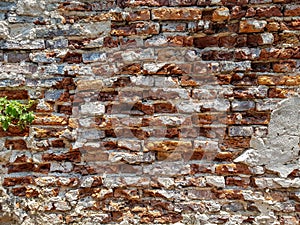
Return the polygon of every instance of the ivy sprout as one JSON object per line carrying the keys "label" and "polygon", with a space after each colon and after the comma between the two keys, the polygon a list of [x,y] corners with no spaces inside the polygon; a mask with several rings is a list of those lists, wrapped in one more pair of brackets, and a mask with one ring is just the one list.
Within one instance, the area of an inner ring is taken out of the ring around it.
{"label": "ivy sprout", "polygon": [[0,121],[2,129],[5,131],[8,129],[11,124],[16,125],[22,129],[23,129],[29,124],[31,124],[34,119],[34,115],[32,111],[28,110],[33,106],[34,102],[33,100],[29,100],[27,104],[24,104],[19,101],[15,100],[9,100],[5,97],[1,97],[3,98],[0,98]]}

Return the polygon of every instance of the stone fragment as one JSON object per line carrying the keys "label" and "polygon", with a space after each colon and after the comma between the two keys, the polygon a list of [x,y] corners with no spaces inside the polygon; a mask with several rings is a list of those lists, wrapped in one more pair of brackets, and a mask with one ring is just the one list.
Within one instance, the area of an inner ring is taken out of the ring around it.
{"label": "stone fragment", "polygon": [[232,107],[232,110],[237,111],[244,111],[253,110],[255,107],[255,102],[253,101],[241,101],[235,100],[231,103]]}
{"label": "stone fragment", "polygon": [[101,115],[105,113],[105,107],[102,103],[98,102],[89,102],[87,103],[86,103],[82,105],[81,106],[81,111],[79,111],[83,114],[94,115]]}
{"label": "stone fragment", "polygon": [[206,176],[205,179],[206,179],[206,183],[211,186],[219,188],[225,188],[225,181],[224,177],[220,176]]}
{"label": "stone fragment", "polygon": [[23,1],[18,1],[17,8],[16,10],[17,14],[22,15],[34,16],[38,16],[42,15],[45,11],[46,4],[45,1],[41,0],[25,0]]}
{"label": "stone fragment", "polygon": [[229,135],[234,137],[241,136],[251,136],[253,133],[253,129],[252,127],[242,126],[233,126],[229,127]]}
{"label": "stone fragment", "polygon": [[100,61],[105,61],[107,58],[106,53],[94,52],[96,53],[86,53],[82,55],[83,61],[84,63],[88,63]]}

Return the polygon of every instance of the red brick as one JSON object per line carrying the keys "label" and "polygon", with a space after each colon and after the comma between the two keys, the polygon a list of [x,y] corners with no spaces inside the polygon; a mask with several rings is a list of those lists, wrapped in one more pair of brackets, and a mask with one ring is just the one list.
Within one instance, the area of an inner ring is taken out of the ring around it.
{"label": "red brick", "polygon": [[262,20],[242,20],[244,21],[240,21],[240,27],[239,32],[242,33],[252,33],[263,32],[265,27],[267,24],[267,22]]}
{"label": "red brick", "polygon": [[273,64],[273,68],[274,72],[283,73],[287,72],[291,72],[295,71],[296,67],[296,62],[294,61],[280,61],[279,63],[275,63]]}
{"label": "red brick", "polygon": [[129,25],[112,25],[111,35],[122,36],[142,35],[149,35],[158,34],[159,32],[159,25],[158,23],[150,22],[136,22],[138,23],[133,23]]}
{"label": "red brick", "polygon": [[218,199],[222,199],[239,200],[244,200],[244,199],[243,195],[240,190],[233,190],[227,189],[225,190],[215,190],[214,193]]}
{"label": "red brick", "polygon": [[72,63],[81,63],[82,61],[82,54],[75,52],[68,52],[62,59],[63,62]]}
{"label": "red brick", "polygon": [[258,8],[256,11],[256,15],[259,17],[281,17],[282,15],[280,7],[276,6],[269,6],[271,7]]}
{"label": "red brick", "polygon": [[[126,65],[121,68],[120,71],[121,74],[128,74],[133,75],[137,74],[136,75],[140,74],[142,69],[141,64],[135,63],[134,64]],[[130,79],[127,79],[126,83],[130,82]],[[119,86],[118,84],[117,86]]]}
{"label": "red brick", "polygon": [[226,51],[220,51],[222,50],[217,51],[211,50],[212,51],[207,51],[202,53],[202,59],[205,60],[210,60],[208,61],[215,60],[215,61],[222,60],[230,60],[232,59],[234,54],[232,53],[234,52]]}
{"label": "red brick", "polygon": [[234,6],[238,5],[239,6],[243,6],[247,4],[248,4],[248,0],[221,0],[222,4],[228,6]]}
{"label": "red brick", "polygon": [[284,16],[299,16],[300,14],[300,5],[287,5],[285,8],[284,12]]}
{"label": "red brick", "polygon": [[158,103],[155,103],[154,106],[154,112],[157,113],[176,113],[177,111],[177,110],[171,103],[167,102],[162,102]]}
{"label": "red brick", "polygon": [[141,21],[141,20],[145,21],[150,20],[150,10],[142,9],[144,10],[133,11],[135,12],[129,12],[129,13],[126,17],[126,21]]}
{"label": "red brick", "polygon": [[12,126],[9,126],[8,130],[4,131],[1,127],[0,130],[0,137],[15,136],[28,136],[29,134],[29,130],[28,128],[22,129],[15,125],[10,125]]}
{"label": "red brick", "polygon": [[194,46],[198,48],[200,48],[213,47],[218,46],[218,42],[219,38],[218,36],[206,36],[204,37],[195,37],[194,40]]}
{"label": "red brick", "polygon": [[233,160],[234,156],[235,155],[231,152],[220,152],[216,154],[214,161],[226,161],[231,162]]}
{"label": "red brick", "polygon": [[168,6],[169,4],[169,0],[150,0],[146,1],[142,0],[117,0],[117,4],[118,6],[123,8],[128,7],[146,6]]}
{"label": "red brick", "polygon": [[8,166],[8,173],[25,172],[33,172],[44,173],[48,173],[50,169],[50,164],[48,163],[35,164],[31,163],[19,163],[17,164],[13,164]]}
{"label": "red brick", "polygon": [[220,145],[220,148],[223,150],[234,148],[245,148],[245,149],[250,147],[250,139],[252,138],[246,137],[242,137],[244,138],[238,137],[225,137],[222,141]]}
{"label": "red brick", "polygon": [[170,212],[160,217],[155,218],[155,222],[160,223],[169,223],[173,224],[182,220],[183,218],[181,214],[180,213]]}
{"label": "red brick", "polygon": [[68,121],[67,117],[63,116],[47,115],[36,115],[34,120],[33,123],[35,125],[59,125],[63,126],[67,125]]}
{"label": "red brick", "polygon": [[237,42],[237,37],[236,35],[232,35],[230,36],[224,36],[220,37],[219,42],[219,46],[222,47],[232,47],[236,46]]}
{"label": "red brick", "polygon": [[39,196],[39,192],[37,190],[27,187],[20,187],[16,188],[13,188],[12,191],[13,195],[21,197],[26,197],[28,198],[37,197]]}
{"label": "red brick", "polygon": [[202,10],[197,8],[158,8],[152,10],[152,18],[155,20],[200,20],[202,15]]}
{"label": "red brick", "polygon": [[246,13],[246,11],[240,6],[234,6],[232,9],[231,16],[230,14],[230,19],[240,19],[244,17],[245,17]]}
{"label": "red brick", "polygon": [[268,32],[276,32],[280,30],[280,24],[277,22],[269,22],[266,27]]}
{"label": "red brick", "polygon": [[21,139],[17,140],[6,140],[5,143],[5,147],[9,149],[18,150],[27,150],[27,146],[25,141]]}
{"label": "red brick", "polygon": [[216,174],[220,175],[231,174],[251,174],[250,170],[249,169],[246,165],[242,164],[218,164],[220,165],[216,165],[215,171],[216,169]]}
{"label": "red brick", "polygon": [[81,155],[79,151],[72,151],[62,154],[43,154],[42,157],[44,161],[63,161],[80,162],[81,160]]}
{"label": "red brick", "polygon": [[233,177],[226,177],[226,185],[232,186],[236,186],[245,188],[249,186],[250,184],[250,180],[249,178],[237,177],[231,176]]}
{"label": "red brick", "polygon": [[171,36],[167,38],[168,42],[169,47],[170,46],[175,46],[173,47],[179,46],[184,47],[193,46],[193,37],[187,36],[189,37],[181,36],[175,36],[171,37]]}
{"label": "red brick", "polygon": [[45,138],[54,137],[58,137],[62,134],[65,129],[63,128],[52,128],[54,127],[40,128],[34,127],[34,129],[35,135],[33,135],[37,138]]}
{"label": "red brick", "polygon": [[64,78],[56,84],[53,87],[53,88],[58,89],[73,90],[77,89],[76,88],[76,86],[74,82],[73,78],[69,77],[66,77]]}
{"label": "red brick", "polygon": [[300,85],[300,77],[299,75],[297,76],[259,76],[258,79],[258,83],[261,85],[281,85],[292,86],[296,86]]}
{"label": "red brick", "polygon": [[97,173],[95,169],[95,168],[92,167],[87,165],[74,165],[73,171],[75,172],[73,173],[78,173],[82,175],[88,175],[95,174]]}
{"label": "red brick", "polygon": [[174,0],[170,1],[170,6],[191,6],[196,5],[198,0]]}
{"label": "red brick", "polygon": [[270,118],[270,114],[268,113],[249,112],[248,112],[246,113],[237,113],[229,114],[227,117],[227,123],[233,125],[233,124],[252,125],[250,124],[257,125],[265,125],[269,124]]}
{"label": "red brick", "polygon": [[275,88],[270,88],[268,92],[268,97],[271,98],[286,98],[290,96],[292,96],[296,94],[295,90],[291,89]]}
{"label": "red brick", "polygon": [[58,113],[60,113],[68,115],[72,115],[72,106],[62,105],[58,105],[57,108]]}
{"label": "red brick", "polygon": [[221,22],[225,21],[229,19],[230,15],[229,9],[225,7],[221,7],[221,8],[216,9],[213,14],[212,17],[212,21],[217,22]]}
{"label": "red brick", "polygon": [[10,177],[4,178],[3,185],[4,186],[8,187],[9,186],[14,186],[24,184],[22,185],[26,184],[28,185],[29,184],[33,184],[35,183],[34,179],[35,178],[30,176],[27,176],[23,177]]}
{"label": "red brick", "polygon": [[25,100],[29,99],[28,91],[26,90],[1,90],[0,93],[0,97],[7,97],[7,99],[12,100]]}

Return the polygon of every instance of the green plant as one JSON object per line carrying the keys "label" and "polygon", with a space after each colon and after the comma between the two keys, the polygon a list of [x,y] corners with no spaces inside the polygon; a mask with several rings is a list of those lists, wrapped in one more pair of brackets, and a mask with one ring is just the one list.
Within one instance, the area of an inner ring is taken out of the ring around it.
{"label": "green plant", "polygon": [[27,104],[23,104],[20,102],[16,100],[8,100],[5,96],[4,98],[0,98],[0,122],[2,127],[5,132],[11,124],[17,125],[18,126],[22,129],[23,129],[34,120],[34,115],[32,111],[28,110],[33,106],[34,102],[35,101],[29,100]]}

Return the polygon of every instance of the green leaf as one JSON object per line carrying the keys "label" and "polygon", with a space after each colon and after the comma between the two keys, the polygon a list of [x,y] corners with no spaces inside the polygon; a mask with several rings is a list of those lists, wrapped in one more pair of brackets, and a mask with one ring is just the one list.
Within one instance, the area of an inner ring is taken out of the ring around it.
{"label": "green leaf", "polygon": [[5,98],[0,98],[0,122],[2,127],[5,131],[7,130],[11,123],[18,125],[19,127],[23,129],[24,128],[34,120],[34,116],[33,112],[29,111],[29,110],[32,106],[34,103],[34,101],[29,100],[28,104],[22,104],[21,102],[14,100],[8,100]]}

